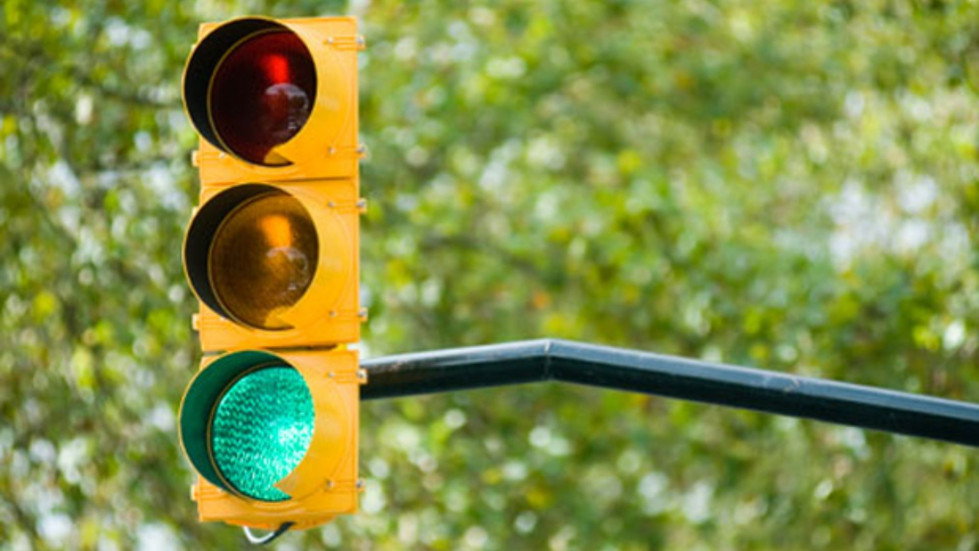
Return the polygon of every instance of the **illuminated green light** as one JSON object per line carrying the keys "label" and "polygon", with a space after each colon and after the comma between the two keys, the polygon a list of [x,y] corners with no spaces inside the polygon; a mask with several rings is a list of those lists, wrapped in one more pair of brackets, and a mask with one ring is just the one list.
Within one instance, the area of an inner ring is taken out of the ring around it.
{"label": "illuminated green light", "polygon": [[215,408],[211,426],[211,452],[215,464],[227,482],[243,495],[263,501],[279,501],[290,499],[287,494],[273,486],[292,472],[304,457],[312,439],[315,418],[312,397],[302,375],[294,368],[283,366],[272,366],[253,371],[240,378],[223,395]]}

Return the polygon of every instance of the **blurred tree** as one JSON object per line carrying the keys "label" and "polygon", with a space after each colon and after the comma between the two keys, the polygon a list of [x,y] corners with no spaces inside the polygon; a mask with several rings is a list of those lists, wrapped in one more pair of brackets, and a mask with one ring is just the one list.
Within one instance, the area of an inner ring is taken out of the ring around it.
{"label": "blurred tree", "polygon": [[[199,22],[253,13],[287,17],[352,12],[363,19],[369,47],[362,57],[362,129],[373,158],[364,166],[364,193],[371,203],[363,237],[364,285],[372,316],[364,346],[373,354],[552,336],[700,357],[971,400],[979,399],[979,165],[979,8],[967,2],[635,1],[366,2],[236,1],[163,2],[5,0],[0,13],[0,228],[4,265],[0,277],[0,544],[14,548],[209,548],[241,545],[237,529],[197,523],[187,489],[192,476],[177,447],[173,413],[199,358],[188,318],[195,307],[179,266],[180,241],[198,185],[188,159],[196,141],[179,104],[179,75]],[[361,515],[281,540],[279,547],[378,549],[972,549],[979,546],[979,486],[974,455],[962,447],[627,394],[542,386],[373,403],[363,406],[361,465],[368,482]]]}

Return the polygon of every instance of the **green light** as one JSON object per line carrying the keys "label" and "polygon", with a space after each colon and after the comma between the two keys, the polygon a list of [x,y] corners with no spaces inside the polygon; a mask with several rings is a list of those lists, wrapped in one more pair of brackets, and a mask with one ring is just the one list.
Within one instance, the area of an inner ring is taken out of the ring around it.
{"label": "green light", "polygon": [[288,495],[273,485],[291,473],[304,457],[312,439],[314,416],[312,396],[301,374],[293,368],[284,366],[272,366],[248,373],[233,384],[221,398],[215,409],[211,427],[211,451],[216,466],[229,484],[246,496],[263,501],[280,501],[289,499]]}

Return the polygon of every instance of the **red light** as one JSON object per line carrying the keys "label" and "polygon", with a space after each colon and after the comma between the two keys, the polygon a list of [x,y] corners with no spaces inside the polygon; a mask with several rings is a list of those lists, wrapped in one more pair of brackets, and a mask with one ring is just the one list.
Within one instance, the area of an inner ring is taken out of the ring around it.
{"label": "red light", "polygon": [[288,82],[289,78],[289,67],[288,62],[283,56],[277,55],[269,56],[263,61],[266,61],[268,73],[272,81],[277,83]]}
{"label": "red light", "polygon": [[290,32],[276,31],[255,35],[234,48],[220,64],[214,74],[209,95],[210,116],[217,135],[229,151],[249,162],[265,165],[288,164],[284,160],[272,154],[274,147],[289,140],[303,127],[312,109],[316,88],[315,68],[309,52],[298,36]]}

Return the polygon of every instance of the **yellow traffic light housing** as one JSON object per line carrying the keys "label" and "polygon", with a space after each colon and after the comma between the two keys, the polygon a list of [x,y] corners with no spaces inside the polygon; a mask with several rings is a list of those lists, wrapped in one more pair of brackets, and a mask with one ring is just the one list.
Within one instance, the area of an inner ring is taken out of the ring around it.
{"label": "yellow traffic light housing", "polygon": [[183,92],[187,113],[202,139],[197,158],[204,184],[268,178],[297,180],[315,178],[344,177],[356,172],[360,152],[357,141],[357,68],[356,51],[363,48],[363,41],[356,33],[356,18],[346,17],[277,20],[249,17],[218,24],[203,24],[200,29],[201,36],[187,63],[183,80]]}
{"label": "yellow traffic light housing", "polygon": [[189,223],[183,249],[184,270],[201,307],[194,319],[205,358],[185,394],[180,411],[180,442],[199,477],[193,492],[201,519],[269,529],[310,527],[357,510],[357,423],[361,377],[356,352],[346,346],[358,341],[364,316],[359,306],[359,217],[365,203],[359,196],[359,161],[357,101],[357,51],[364,46],[352,17],[277,20],[249,17],[202,25],[184,71],[183,94],[187,114],[201,138],[194,160],[201,177],[200,204]]}
{"label": "yellow traffic light housing", "polygon": [[289,521],[298,529],[318,525],[340,514],[356,513],[358,488],[356,458],[360,376],[355,351],[335,350],[325,351],[273,352],[262,350],[237,351],[207,360],[188,387],[180,408],[180,439],[186,453],[200,477],[194,491],[202,521],[214,520],[272,530]]}
{"label": "yellow traffic light housing", "polygon": [[257,346],[266,347],[316,346],[354,342],[358,341],[362,314],[358,305],[358,234],[360,207],[356,199],[356,188],[347,179],[314,182],[267,184],[248,183],[221,189],[203,203],[189,225],[184,244],[184,266],[192,288],[202,304],[197,324],[204,351],[214,351]]}
{"label": "yellow traffic light housing", "polygon": [[[364,203],[359,198],[358,163],[361,149],[357,144],[357,51],[364,43],[356,34],[356,19],[349,17],[275,20],[252,17],[201,26],[199,42],[193,48],[184,73],[183,89],[186,111],[201,137],[195,160],[200,170],[202,203],[188,230],[184,250],[184,268],[202,307],[196,323],[205,352],[252,347],[318,346],[357,342],[364,315],[359,308],[358,273],[358,226]],[[241,226],[250,217],[264,218],[268,224],[264,235],[251,234]],[[279,225],[297,247],[277,248],[275,219],[289,223]],[[264,252],[275,257],[241,272],[245,253],[255,259]],[[250,234],[265,240],[242,252],[231,241],[249,239]],[[277,298],[260,296],[277,284],[285,285]],[[293,212],[284,218],[286,204]]]}

